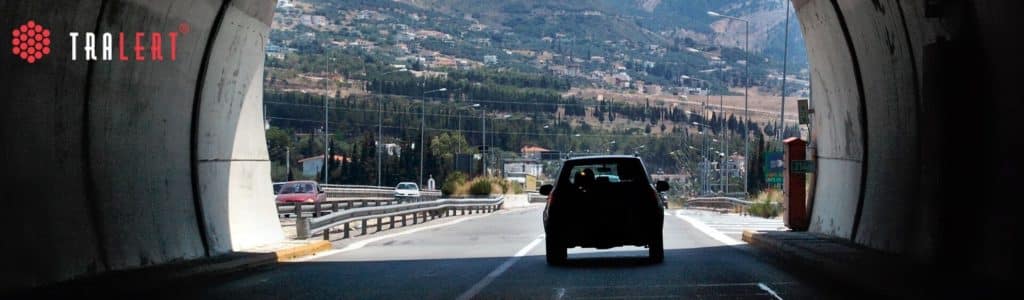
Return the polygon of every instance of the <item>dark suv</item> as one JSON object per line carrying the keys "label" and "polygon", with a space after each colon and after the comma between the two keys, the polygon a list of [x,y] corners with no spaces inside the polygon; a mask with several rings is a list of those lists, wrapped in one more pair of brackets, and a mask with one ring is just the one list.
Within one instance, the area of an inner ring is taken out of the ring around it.
{"label": "dark suv", "polygon": [[668,182],[660,181],[653,186],[641,159],[631,156],[592,156],[570,159],[564,162],[554,185],[541,186],[540,193],[547,196],[547,204],[543,215],[546,238],[547,262],[553,265],[562,264],[567,258],[567,248],[580,247],[604,249],[626,245],[645,246],[649,249],[649,257],[652,262],[662,262],[664,255],[662,234],[665,204],[658,193],[669,189]]}

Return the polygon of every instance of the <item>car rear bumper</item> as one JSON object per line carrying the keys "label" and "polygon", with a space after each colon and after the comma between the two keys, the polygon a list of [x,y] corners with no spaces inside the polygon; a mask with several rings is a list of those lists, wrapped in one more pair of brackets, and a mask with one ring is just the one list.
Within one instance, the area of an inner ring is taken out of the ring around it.
{"label": "car rear bumper", "polygon": [[663,214],[662,216],[641,219],[635,218],[609,218],[599,221],[595,220],[563,219],[548,220],[545,225],[545,230],[547,238],[555,240],[567,248],[578,247],[602,249],[623,246],[648,246],[652,240],[659,237],[663,229]]}

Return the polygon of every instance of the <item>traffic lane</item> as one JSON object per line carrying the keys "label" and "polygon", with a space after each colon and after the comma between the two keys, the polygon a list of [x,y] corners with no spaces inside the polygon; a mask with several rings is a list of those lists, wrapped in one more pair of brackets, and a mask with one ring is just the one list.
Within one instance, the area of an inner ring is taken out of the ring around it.
{"label": "traffic lane", "polygon": [[[326,256],[314,261],[375,261],[398,260],[477,258],[508,257],[544,232],[541,217],[542,207],[535,206],[521,209],[504,210],[492,214],[472,215],[466,220],[457,224],[424,230],[410,234],[397,236],[374,242],[353,251]],[[421,225],[411,226],[410,230],[416,230],[418,226],[431,226],[433,222],[445,222],[444,218]]]}
{"label": "traffic lane", "polygon": [[[536,239],[543,231],[540,218],[540,209],[534,208],[511,210],[480,216],[471,216],[456,224],[424,230],[377,241],[355,250],[337,253],[304,262],[284,263],[270,270],[247,273],[160,292],[161,296],[168,299],[299,299],[303,298],[358,299],[399,298],[454,299],[505,261],[524,245]],[[436,225],[428,223],[411,227]]]}
{"label": "traffic lane", "polygon": [[544,251],[540,246],[521,259],[476,296],[481,299],[504,298],[551,298],[562,299],[585,298],[707,298],[752,299],[775,299],[772,292],[785,299],[841,298],[827,288],[816,287],[754,257],[744,250],[719,243],[676,217],[666,215],[664,231],[665,241],[665,262],[660,264],[647,263],[647,249],[639,247],[626,247],[601,250],[576,248],[569,251],[569,262],[564,267],[551,267],[546,264]]}

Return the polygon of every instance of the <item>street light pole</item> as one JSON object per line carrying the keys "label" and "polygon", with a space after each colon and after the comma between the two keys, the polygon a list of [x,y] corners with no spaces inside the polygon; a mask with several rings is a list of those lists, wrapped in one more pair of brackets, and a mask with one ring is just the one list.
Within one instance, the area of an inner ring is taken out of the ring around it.
{"label": "street light pole", "polygon": [[328,108],[329,104],[328,97],[325,97],[324,100],[324,156],[324,184],[328,184],[329,163],[329,146],[328,133],[329,129]]}
{"label": "street light pole", "polygon": [[375,144],[377,160],[377,186],[382,186],[382,156],[382,151],[381,147],[383,146],[382,139],[382,100],[378,97],[378,134],[377,141]]}
{"label": "street light pole", "polygon": [[[378,84],[378,91],[379,93],[377,103],[378,101],[378,134],[377,141],[375,144],[377,160],[377,186],[382,186],[382,158],[383,152],[382,148],[383,144],[382,135],[382,99],[379,98],[383,95],[383,79]],[[381,76],[397,72],[405,72],[409,70],[402,68],[397,70],[382,73]]]}
{"label": "street light pole", "polygon": [[[708,14],[715,17],[723,17],[744,22],[745,26],[745,30],[744,51],[745,55],[744,96],[744,126],[743,130],[744,140],[744,161],[747,165],[749,154],[749,127],[748,123],[750,122],[748,99],[749,80],[749,27],[750,23],[749,20],[720,14],[709,10]],[[747,194],[748,168],[744,167],[744,182],[743,187],[745,196]],[[788,5],[787,7],[787,31],[788,29]],[[787,32],[787,42],[788,40],[788,30]]]}
{"label": "street light pole", "polygon": [[786,86],[787,77],[788,49],[788,42],[790,10],[790,6],[787,2],[784,41],[784,50],[783,57],[784,55],[782,86],[782,93],[780,109],[780,121],[778,130],[778,140],[780,144],[780,149],[782,146],[783,132],[785,128],[784,114],[785,110]]}
{"label": "street light pole", "polygon": [[425,155],[424,157],[425,149],[424,143],[425,137],[425,108],[426,98],[425,95],[421,104],[421,140],[420,147],[421,147],[419,178],[419,182],[420,186],[424,186],[426,184],[423,180],[423,175],[424,163]]}
{"label": "street light pole", "polygon": [[481,111],[482,131],[482,147],[481,151],[482,167],[483,167],[482,171],[484,176],[486,177],[488,173],[487,172],[487,159],[486,154],[487,150],[486,141],[486,111],[482,109]]}
{"label": "street light pole", "polygon": [[448,90],[447,88],[440,88],[440,89],[428,91],[423,92],[423,95],[421,105],[421,126],[420,161],[420,165],[418,181],[421,187],[425,185],[423,178],[424,163],[425,157],[425,143],[425,104],[427,100],[426,95],[431,93],[438,92],[444,92]]}
{"label": "street light pole", "polygon": [[727,184],[727,180],[725,170],[727,166],[726,158],[728,154],[728,143],[726,143],[728,136],[724,112],[724,95],[720,95],[720,129],[722,133],[721,137],[722,141],[721,142],[723,154],[721,160],[723,163],[720,167],[720,182],[722,186],[720,187],[720,191],[727,193],[728,188]]}

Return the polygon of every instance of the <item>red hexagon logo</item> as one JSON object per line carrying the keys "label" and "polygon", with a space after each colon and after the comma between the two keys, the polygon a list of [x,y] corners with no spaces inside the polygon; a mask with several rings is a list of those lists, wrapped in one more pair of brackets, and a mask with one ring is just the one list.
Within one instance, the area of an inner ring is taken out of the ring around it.
{"label": "red hexagon logo", "polygon": [[26,24],[18,26],[12,30],[12,53],[31,64],[41,59],[46,55],[50,54],[51,50],[50,48],[51,42],[50,38],[51,32],[47,29],[30,19]]}

